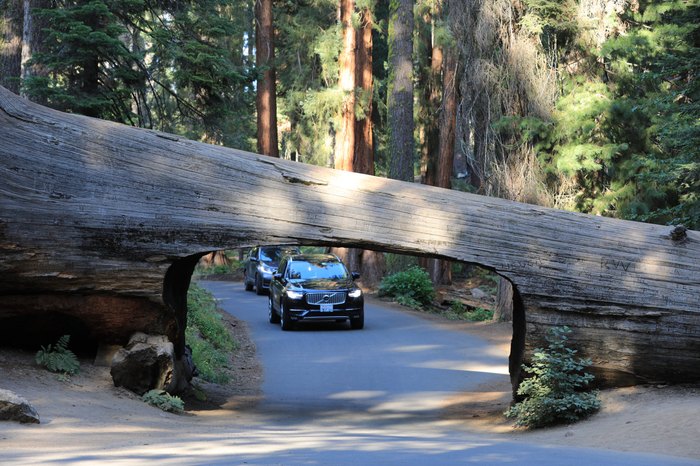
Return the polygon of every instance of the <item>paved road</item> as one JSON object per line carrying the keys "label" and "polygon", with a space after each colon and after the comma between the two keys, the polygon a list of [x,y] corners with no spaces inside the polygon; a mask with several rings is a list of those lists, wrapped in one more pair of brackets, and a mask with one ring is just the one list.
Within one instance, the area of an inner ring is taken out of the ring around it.
{"label": "paved road", "polygon": [[486,342],[464,333],[436,327],[428,321],[373,302],[366,306],[365,330],[353,331],[340,324],[314,324],[286,333],[267,321],[267,297],[244,291],[241,283],[203,282],[220,301],[223,309],[248,323],[264,368],[263,401],[256,409],[264,420],[245,442],[257,454],[245,454],[235,459],[222,460],[220,464],[341,465],[446,465],[459,464],[500,465],[700,465],[699,461],[651,455],[642,455],[591,449],[564,448],[503,441],[462,431],[454,424],[440,418],[440,409],[453,395],[477,389],[483,383],[507,377],[507,359]]}

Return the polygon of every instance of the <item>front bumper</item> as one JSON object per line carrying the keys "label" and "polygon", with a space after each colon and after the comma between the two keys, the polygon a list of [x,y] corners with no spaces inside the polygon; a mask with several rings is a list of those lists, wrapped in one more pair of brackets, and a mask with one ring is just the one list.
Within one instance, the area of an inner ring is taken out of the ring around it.
{"label": "front bumper", "polygon": [[304,309],[295,309],[289,309],[290,320],[294,321],[332,321],[354,319],[358,319],[362,316],[363,310],[362,308],[355,308],[339,309],[327,312],[322,312],[318,310]]}
{"label": "front bumper", "polygon": [[290,320],[295,321],[324,321],[353,320],[362,318],[364,314],[364,300],[362,296],[358,298],[347,298],[344,304],[335,305],[332,311],[321,311],[320,305],[314,305],[306,303],[305,298],[294,300],[287,297],[285,300],[285,308],[289,314]]}

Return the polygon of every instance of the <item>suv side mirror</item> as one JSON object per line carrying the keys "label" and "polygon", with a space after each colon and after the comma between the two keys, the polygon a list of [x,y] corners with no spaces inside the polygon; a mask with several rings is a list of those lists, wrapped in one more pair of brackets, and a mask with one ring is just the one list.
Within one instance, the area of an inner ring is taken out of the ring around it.
{"label": "suv side mirror", "polygon": [[282,274],[280,273],[274,273],[273,275],[273,279],[278,280],[280,280],[282,278]]}
{"label": "suv side mirror", "polygon": [[360,273],[358,272],[352,272],[351,275],[354,281],[355,280],[356,280],[360,278]]}

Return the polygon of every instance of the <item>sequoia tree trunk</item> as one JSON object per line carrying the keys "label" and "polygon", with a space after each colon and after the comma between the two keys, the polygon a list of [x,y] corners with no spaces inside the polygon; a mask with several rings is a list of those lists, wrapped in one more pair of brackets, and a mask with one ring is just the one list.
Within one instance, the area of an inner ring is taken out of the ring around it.
{"label": "sequoia tree trunk", "polygon": [[548,327],[567,325],[573,330],[570,340],[581,356],[590,357],[601,382],[609,385],[643,380],[684,382],[700,380],[700,232],[586,215],[292,162],[187,140],[179,137],[43,108],[0,88],[0,273],[0,332],[24,335],[40,322],[59,317],[81,323],[93,340],[124,344],[134,331],[165,334],[174,342],[178,357],[184,356],[187,290],[196,261],[206,252],[265,244],[299,244],[352,247],[441,258],[480,264],[509,279],[514,288],[513,340],[509,367],[516,383],[519,366],[542,341]]}
{"label": "sequoia tree trunk", "polygon": [[255,0],[256,44],[256,66],[260,75],[257,81],[256,107],[257,111],[257,149],[261,154],[279,157],[279,148],[277,131],[276,82],[273,21],[272,0]]}

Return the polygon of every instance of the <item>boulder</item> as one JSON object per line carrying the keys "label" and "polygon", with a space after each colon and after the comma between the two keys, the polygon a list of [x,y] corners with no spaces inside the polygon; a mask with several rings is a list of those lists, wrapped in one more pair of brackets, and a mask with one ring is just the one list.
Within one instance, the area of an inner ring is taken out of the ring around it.
{"label": "boulder", "polygon": [[27,400],[11,391],[2,389],[0,389],[0,420],[16,421],[22,423],[40,423],[40,419],[38,413],[34,408]]}
{"label": "boulder", "polygon": [[152,389],[161,389],[172,392],[173,375],[175,370],[175,357],[173,344],[165,335],[149,335],[138,332],[133,335],[126,346],[118,350],[113,357],[110,371],[115,386],[122,387],[141,395]]}
{"label": "boulder", "polygon": [[479,288],[472,288],[471,291],[471,295],[476,299],[483,300],[488,298],[488,294]]}

